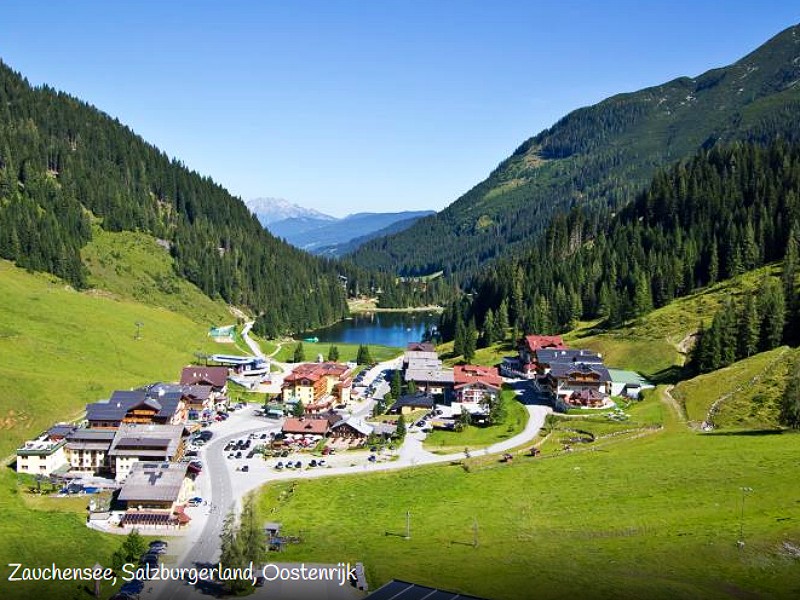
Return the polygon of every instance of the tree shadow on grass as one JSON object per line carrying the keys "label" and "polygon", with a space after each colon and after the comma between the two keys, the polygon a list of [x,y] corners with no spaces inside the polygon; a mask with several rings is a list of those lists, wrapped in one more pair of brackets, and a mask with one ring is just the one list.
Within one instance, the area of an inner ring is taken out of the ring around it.
{"label": "tree shadow on grass", "polygon": [[705,435],[714,436],[734,436],[757,437],[771,435],[775,435],[790,434],[791,432],[787,430],[774,428],[770,429],[763,429],[746,430],[724,431],[715,431],[709,432]]}
{"label": "tree shadow on grass", "polygon": [[692,377],[695,375],[692,371],[683,366],[673,365],[669,367],[656,372],[648,376],[647,379],[654,384],[676,384]]}

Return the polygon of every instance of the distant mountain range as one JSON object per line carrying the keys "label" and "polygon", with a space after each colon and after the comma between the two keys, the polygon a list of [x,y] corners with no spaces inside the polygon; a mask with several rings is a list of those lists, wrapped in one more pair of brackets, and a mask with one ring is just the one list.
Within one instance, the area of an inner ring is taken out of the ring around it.
{"label": "distant mountain range", "polygon": [[256,198],[246,201],[246,205],[258,218],[265,228],[276,222],[291,219],[310,219],[327,222],[335,221],[336,218],[312,209],[305,208],[281,198],[263,197],[265,198]]}
{"label": "distant mountain range", "polygon": [[400,232],[411,226],[420,218],[434,214],[434,211],[408,211],[393,213],[355,213],[342,218],[337,218],[312,209],[305,208],[283,199],[271,198],[258,198],[245,202],[251,211],[255,214],[264,227],[277,237],[283,238],[292,245],[317,255],[341,256],[355,250],[362,244],[374,238]]}
{"label": "distant mountain range", "polygon": [[[647,89],[615,95],[599,103],[569,113],[550,128],[525,141],[483,181],[434,216],[423,219],[404,231],[363,243],[350,257],[359,266],[410,276],[423,275],[439,271],[465,279],[496,258],[526,250],[546,230],[553,216],[580,205],[597,222],[607,221],[645,187],[655,172],[702,149],[739,140],[764,142],[779,136],[789,140],[800,139],[800,27],[793,25],[735,63],[694,77],[683,77]],[[709,36],[725,36],[725,31],[709,32]]]}

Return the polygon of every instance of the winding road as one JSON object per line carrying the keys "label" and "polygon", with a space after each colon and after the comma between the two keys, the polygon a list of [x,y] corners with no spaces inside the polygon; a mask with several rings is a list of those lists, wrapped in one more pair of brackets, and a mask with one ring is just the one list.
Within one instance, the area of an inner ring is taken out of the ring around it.
{"label": "winding road", "polygon": [[[394,460],[390,461],[304,470],[299,472],[294,470],[278,471],[268,465],[266,461],[251,461],[249,473],[233,472],[223,450],[228,441],[244,437],[253,432],[280,428],[278,423],[261,423],[256,427],[249,426],[256,422],[237,412],[227,421],[220,424],[216,436],[201,452],[200,458],[205,462],[204,472],[198,479],[198,493],[211,502],[208,508],[195,515],[194,530],[174,545],[183,547],[183,553],[177,558],[176,566],[186,567],[218,561],[221,534],[225,517],[231,510],[238,511],[240,499],[248,493],[274,481],[328,477],[390,471],[462,460],[465,453],[435,454],[423,448],[425,433],[414,431],[408,433]],[[517,383],[517,394],[528,412],[529,418],[523,431],[511,438],[473,452],[482,456],[503,453],[530,443],[538,433],[551,409],[538,403],[536,393],[525,383]],[[162,582],[151,588],[145,597],[160,600],[181,600],[194,591],[185,582]],[[264,356],[259,346],[248,334],[253,322],[247,322],[241,336],[256,356]],[[366,379],[374,379],[383,369],[396,368],[397,358],[371,368]],[[353,414],[363,417],[368,411],[370,403],[366,402]],[[356,460],[359,454],[347,454]]]}

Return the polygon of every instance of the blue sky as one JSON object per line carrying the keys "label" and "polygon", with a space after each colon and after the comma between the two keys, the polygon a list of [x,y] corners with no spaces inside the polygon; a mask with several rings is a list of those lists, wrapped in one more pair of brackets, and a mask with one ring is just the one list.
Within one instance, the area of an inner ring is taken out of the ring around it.
{"label": "blue sky", "polygon": [[535,2],[446,0],[277,2],[51,2],[11,0],[0,4],[0,57],[35,84],[47,83],[94,104],[194,170],[210,176],[240,197],[277,196],[336,215],[361,211],[442,208],[481,180],[518,145],[571,110],[619,92],[630,91],[733,62],[800,18],[800,7],[791,2]]}

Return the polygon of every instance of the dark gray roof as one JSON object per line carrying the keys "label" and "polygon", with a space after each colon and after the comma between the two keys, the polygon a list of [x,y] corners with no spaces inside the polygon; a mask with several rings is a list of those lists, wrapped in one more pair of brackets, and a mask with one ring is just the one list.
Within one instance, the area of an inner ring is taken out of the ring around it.
{"label": "dark gray roof", "polygon": [[536,350],[535,354],[538,362],[552,365],[555,363],[573,363],[602,364],[603,361],[601,355],[584,349],[561,349],[545,348]]}
{"label": "dark gray roof", "polygon": [[67,436],[67,448],[74,450],[86,449],[105,450],[109,449],[116,434],[116,430],[78,428]]}
{"label": "dark gray roof", "polygon": [[137,424],[121,424],[117,432],[109,452],[109,456],[135,456],[144,455],[172,458],[177,453],[184,430],[183,425]]}
{"label": "dark gray roof", "polygon": [[607,382],[611,381],[611,377],[606,367],[601,364],[569,363],[553,363],[549,374],[555,378],[562,378],[567,377],[570,373],[575,372],[586,374],[595,373],[599,375],[599,380]]}
{"label": "dark gray roof", "polygon": [[48,429],[47,434],[50,437],[65,437],[72,432],[77,428],[75,425],[67,424],[57,424]]}
{"label": "dark gray roof", "polygon": [[116,434],[116,430],[102,429],[77,428],[67,436],[68,441],[112,441]]}
{"label": "dark gray roof", "polygon": [[182,394],[178,392],[167,393],[151,396],[146,389],[126,391],[115,391],[109,400],[92,403],[86,406],[86,416],[89,421],[121,421],[130,410],[138,406],[147,406],[157,411],[155,416],[167,419],[174,415],[182,398]]}
{"label": "dark gray roof", "polygon": [[405,395],[398,398],[392,406],[391,409],[393,411],[397,410],[405,406],[421,408],[433,408],[435,403],[434,398],[431,396],[421,392],[410,395]]}
{"label": "dark gray roof", "polygon": [[185,385],[159,382],[140,388],[149,393],[151,397],[159,398],[163,395],[173,395],[177,394],[181,396],[193,397],[199,400],[204,400],[208,398],[212,391],[212,386],[206,385]]}
{"label": "dark gray roof", "polygon": [[483,600],[482,598],[448,591],[398,580],[392,580],[365,597],[365,600]]}
{"label": "dark gray roof", "polygon": [[146,462],[138,462],[133,465],[119,494],[119,500],[127,502],[146,501],[176,501],[187,472],[188,463]]}

